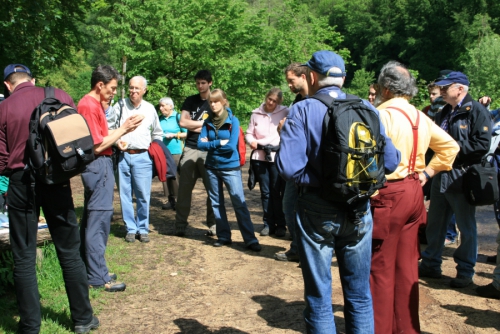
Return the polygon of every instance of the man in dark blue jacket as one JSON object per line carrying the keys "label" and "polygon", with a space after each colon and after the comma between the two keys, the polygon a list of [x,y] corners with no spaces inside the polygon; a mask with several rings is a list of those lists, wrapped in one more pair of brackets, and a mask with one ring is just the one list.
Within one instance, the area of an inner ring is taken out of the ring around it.
{"label": "man in dark blue jacket", "polygon": [[[322,159],[321,144],[324,118],[327,108],[323,103],[315,99],[307,99],[293,105],[281,133],[281,147],[276,161],[279,172],[287,180],[294,180],[301,192],[297,204],[297,220],[296,233],[305,288],[306,307],[304,314],[308,333],[336,333],[332,309],[331,264],[334,249],[338,261],[345,302],[344,309],[347,333],[374,333],[374,326],[372,302],[369,283],[372,239],[372,220],[368,200],[359,224],[354,224],[348,216],[349,212],[344,206],[337,205],[321,197],[320,192],[321,186],[325,183],[322,177]],[[343,99],[347,96],[341,89],[345,79],[345,68],[343,59],[332,51],[317,51],[304,66],[308,66],[308,95],[327,94],[335,98]],[[386,175],[395,170],[401,157],[389,138],[385,136],[385,129],[381,125],[381,133],[387,138],[384,155]],[[368,101],[362,101],[368,106],[378,113]]]}
{"label": "man in dark blue jacket", "polygon": [[461,232],[461,241],[453,256],[457,266],[457,276],[449,282],[452,288],[464,288],[473,282],[474,268],[477,258],[477,229],[475,215],[475,208],[466,201],[462,188],[462,174],[465,167],[480,162],[483,155],[489,150],[491,137],[491,117],[485,107],[473,99],[468,93],[469,81],[466,75],[460,72],[451,72],[434,83],[440,87],[441,96],[447,103],[441,112],[437,114],[435,120],[437,124],[451,135],[458,143],[460,150],[453,165],[452,171],[439,173],[434,179],[431,188],[431,202],[428,214],[428,224],[426,230],[428,246],[422,254],[422,262],[419,268],[419,277],[441,278],[441,271],[442,255],[447,227],[452,215],[455,214],[457,226]]}

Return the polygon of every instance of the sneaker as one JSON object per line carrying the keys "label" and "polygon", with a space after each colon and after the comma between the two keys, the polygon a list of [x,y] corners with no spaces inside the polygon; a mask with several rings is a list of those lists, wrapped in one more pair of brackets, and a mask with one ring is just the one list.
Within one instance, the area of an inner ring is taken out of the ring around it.
{"label": "sneaker", "polygon": [[490,284],[489,284],[485,286],[481,286],[476,288],[476,291],[478,295],[485,298],[500,299],[500,290],[496,289],[491,282]]}
{"label": "sneaker", "polygon": [[419,276],[421,278],[425,277],[428,278],[441,278],[442,276],[441,272],[439,271],[435,271],[427,268],[421,264],[420,264],[418,268]]}
{"label": "sneaker", "polygon": [[98,328],[100,323],[99,322],[98,318],[95,316],[93,316],[91,321],[87,324],[83,325],[79,325],[75,326],[75,333],[89,333],[92,329],[96,329]]}
{"label": "sneaker", "polygon": [[279,228],[276,228],[275,236],[278,237],[284,237],[286,234],[286,228],[282,227],[277,227]]}
{"label": "sneaker", "polygon": [[216,236],[216,226],[215,224],[211,226],[210,226],[208,230],[205,234],[207,236]]}
{"label": "sneaker", "polygon": [[457,275],[456,278],[452,279],[450,282],[450,286],[454,288],[463,288],[473,283],[473,279],[472,277],[468,277],[461,275]]}
{"label": "sneaker", "polygon": [[136,238],[136,234],[134,233],[128,233],[125,238],[125,241],[131,243],[135,242]]}
{"label": "sneaker", "polygon": [[448,246],[453,244],[457,241],[446,238],[444,244],[446,246]]}
{"label": "sneaker", "polygon": [[261,245],[257,242],[258,243],[253,243],[246,247],[249,249],[256,252],[260,252],[262,249]]}
{"label": "sneaker", "polygon": [[260,235],[263,236],[269,236],[270,232],[270,230],[268,226],[264,226],[264,228],[260,231]]}
{"label": "sneaker", "polygon": [[150,241],[150,239],[148,234],[140,234],[140,242],[145,243],[151,242]]}
{"label": "sneaker", "polygon": [[114,280],[112,280],[102,285],[90,285],[89,287],[92,289],[103,289],[107,292],[119,292],[123,291],[127,288],[126,287],[125,283],[121,282],[118,282]]}
{"label": "sneaker", "polygon": [[285,252],[275,253],[274,258],[279,261],[300,262],[299,261],[299,255],[289,250],[290,251]]}

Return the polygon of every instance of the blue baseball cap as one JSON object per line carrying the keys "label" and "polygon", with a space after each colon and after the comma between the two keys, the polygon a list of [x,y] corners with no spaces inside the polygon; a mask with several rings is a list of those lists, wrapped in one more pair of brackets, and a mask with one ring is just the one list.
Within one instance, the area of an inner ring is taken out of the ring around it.
{"label": "blue baseball cap", "polygon": [[[334,52],[326,50],[322,50],[314,53],[309,61],[300,66],[307,66],[312,70],[323,75],[333,77],[343,77],[346,75],[344,62],[341,56],[340,56]],[[329,71],[332,67],[336,67],[340,69],[343,73],[330,73]]]}
{"label": "blue baseball cap", "polygon": [[7,78],[7,77],[13,73],[27,73],[31,78],[32,76],[32,74],[28,67],[24,66],[26,65],[18,64],[9,64],[4,70],[4,82]]}
{"label": "blue baseball cap", "polygon": [[446,86],[455,83],[462,84],[468,86],[470,85],[470,83],[467,76],[466,75],[462,73],[457,71],[454,71],[447,74],[441,76],[435,81],[435,85],[440,86]]}

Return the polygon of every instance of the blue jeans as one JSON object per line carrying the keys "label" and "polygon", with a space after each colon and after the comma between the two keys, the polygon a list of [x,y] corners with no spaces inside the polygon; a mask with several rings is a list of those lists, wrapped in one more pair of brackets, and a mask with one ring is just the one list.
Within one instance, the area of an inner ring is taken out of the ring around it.
{"label": "blue jeans", "polygon": [[426,230],[426,234],[428,245],[424,252],[422,252],[422,261],[421,265],[428,269],[441,273],[442,255],[447,227],[453,214],[455,214],[457,226],[461,233],[461,241],[453,256],[456,263],[457,274],[467,277],[473,277],[474,273],[474,267],[476,263],[478,250],[477,235],[477,228],[475,216],[476,209],[466,201],[464,194],[460,192],[452,193],[441,193],[440,190],[442,172],[434,177],[431,190],[431,201],[428,213],[428,222]]}
{"label": "blue jeans", "polygon": [[298,253],[298,248],[296,235],[295,231],[296,221],[296,216],[295,207],[297,202],[298,196],[298,188],[293,180],[291,180],[286,182],[285,190],[283,197],[283,209],[287,226],[291,236],[292,241],[290,245],[290,251],[294,253]]}
{"label": "blue jeans", "polygon": [[446,238],[447,239],[454,242],[457,236],[456,226],[456,222],[455,215],[453,215],[447,227]]}
{"label": "blue jeans", "polygon": [[306,307],[304,311],[307,333],[319,334],[336,333],[332,307],[332,288],[331,263],[334,250],[337,258],[344,299],[344,310],[346,333],[374,333],[374,319],[370,286],[370,276],[372,233],[373,223],[368,203],[366,213],[361,219],[361,223],[356,225],[347,218],[347,212],[322,199],[320,195],[314,192],[308,192],[300,195],[297,205],[297,227],[296,231],[305,289]]}
{"label": "blue jeans", "polygon": [[285,217],[283,212],[281,191],[279,181],[280,176],[279,175],[275,163],[265,161],[251,160],[252,167],[256,176],[256,178],[259,183],[263,213],[263,221],[265,226],[268,226],[271,231],[275,231],[277,227],[285,228],[286,224]]}
{"label": "blue jeans", "polygon": [[245,201],[242,183],[241,170],[232,170],[228,171],[220,170],[206,169],[209,183],[208,192],[211,201],[216,223],[216,230],[217,236],[220,241],[231,241],[231,230],[228,221],[224,201],[223,185],[225,185],[230,197],[237,220],[238,225],[246,246],[259,242],[255,236],[253,224],[250,217],[250,214]]}
{"label": "blue jeans", "polygon": [[[120,185],[119,190],[123,219],[127,229],[127,233],[132,234],[140,233],[141,234],[148,234],[149,230],[149,210],[152,180],[152,163],[148,151],[137,154],[130,154],[126,152],[120,155],[118,167],[119,181]],[[137,214],[137,218],[134,212],[134,206],[132,200],[133,193],[136,198]]]}

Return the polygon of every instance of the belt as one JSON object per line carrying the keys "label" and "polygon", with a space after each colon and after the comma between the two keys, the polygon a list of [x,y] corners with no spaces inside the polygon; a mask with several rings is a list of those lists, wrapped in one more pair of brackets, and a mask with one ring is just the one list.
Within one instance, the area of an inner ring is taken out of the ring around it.
{"label": "belt", "polygon": [[128,149],[123,152],[125,152],[131,154],[136,154],[143,153],[147,151],[147,149]]}
{"label": "belt", "polygon": [[408,182],[410,180],[419,180],[418,173],[416,172],[409,174],[405,177],[401,179],[391,180],[387,180],[388,183],[405,182],[405,181]]}

